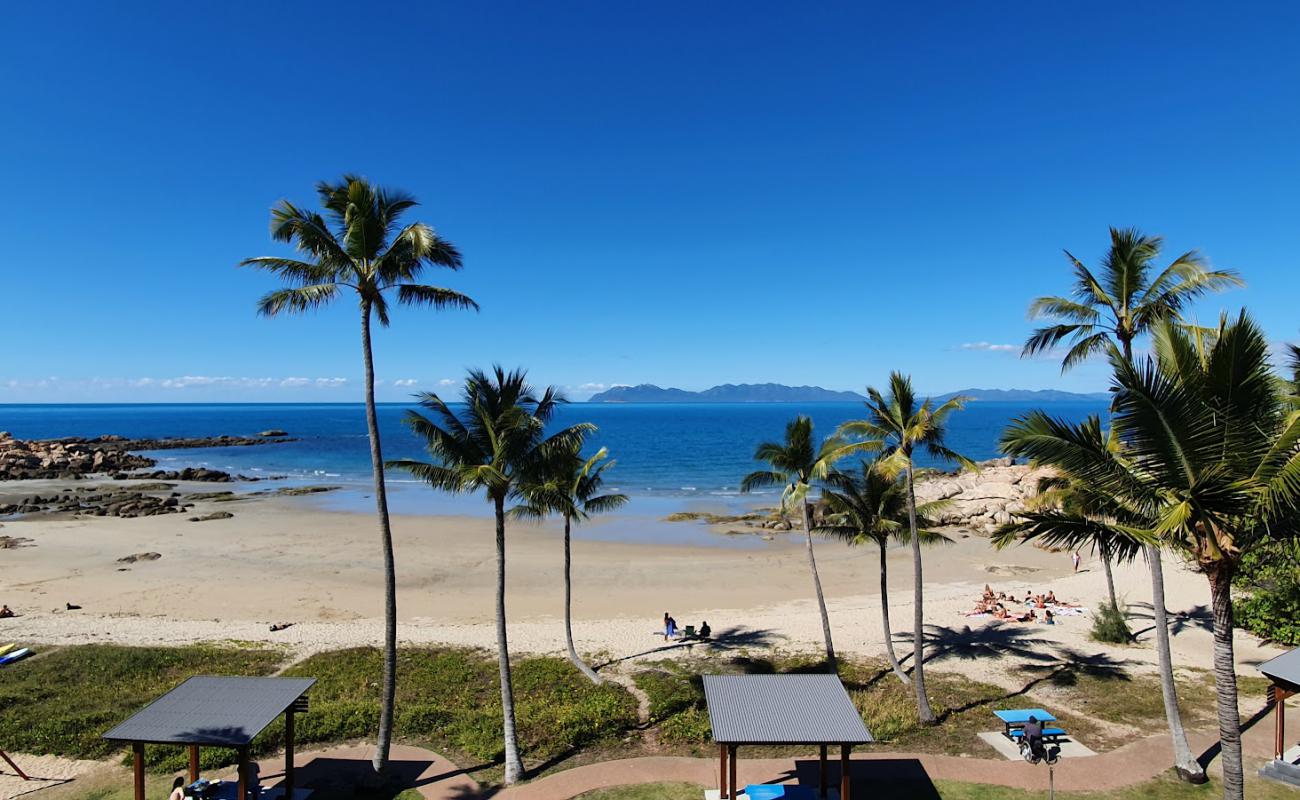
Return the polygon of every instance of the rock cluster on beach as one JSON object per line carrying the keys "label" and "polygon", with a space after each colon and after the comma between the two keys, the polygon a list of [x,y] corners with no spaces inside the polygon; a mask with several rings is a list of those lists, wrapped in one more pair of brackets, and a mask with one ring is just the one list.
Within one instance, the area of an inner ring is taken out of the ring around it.
{"label": "rock cluster on beach", "polygon": [[8,504],[0,504],[0,515],[48,513],[68,513],[76,515],[125,517],[130,518],[164,514],[181,513],[193,507],[193,503],[188,503],[177,493],[173,492],[165,496],[150,494],[136,490],[100,490],[95,488],[79,489],[73,491],[59,492],[46,496],[33,495]]}
{"label": "rock cluster on beach", "polygon": [[223,436],[196,438],[130,439],[119,436],[104,436],[92,438],[75,437],[47,440],[20,440],[5,432],[0,432],[0,480],[77,479],[96,474],[107,474],[118,480],[134,478],[207,481],[256,480],[245,476],[233,476],[221,471],[200,468],[139,474],[141,470],[156,466],[154,459],[139,455],[135,451],[193,448],[247,446],[292,441],[279,435],[281,431],[267,431],[278,435],[253,437]]}
{"label": "rock cluster on beach", "polygon": [[1008,457],[979,463],[979,471],[967,471],[929,475],[917,482],[916,493],[918,504],[946,499],[949,504],[938,516],[940,524],[967,527],[979,532],[992,533],[1001,525],[1010,522],[1015,513],[1024,510],[1026,501],[1037,493],[1039,479],[1051,474],[1050,470],[1014,463]]}

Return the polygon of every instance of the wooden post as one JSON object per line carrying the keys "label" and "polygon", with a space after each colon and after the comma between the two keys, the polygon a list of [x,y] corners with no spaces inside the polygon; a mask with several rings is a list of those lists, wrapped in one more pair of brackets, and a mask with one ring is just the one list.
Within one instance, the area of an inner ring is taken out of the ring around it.
{"label": "wooden post", "polygon": [[237,765],[237,800],[247,800],[249,787],[248,784],[248,751],[247,747],[242,747],[238,749]]}
{"label": "wooden post", "polygon": [[728,784],[730,788],[729,798],[736,798],[739,793],[737,782],[737,758],[736,754],[737,750],[737,745],[729,745],[728,750],[729,762],[728,769],[729,777]]}
{"label": "wooden post", "polygon": [[845,744],[841,746],[841,777],[840,800],[851,800],[851,788],[850,761],[851,745]]}
{"label": "wooden post", "polygon": [[0,750],[0,756],[14,771],[23,781],[28,781],[32,779],[2,750]]}
{"label": "wooden post", "polygon": [[285,789],[284,800],[293,800],[294,784],[294,754],[295,718],[294,711],[291,706],[285,713],[285,763],[283,785]]}
{"label": "wooden post", "polygon": [[189,772],[188,777],[191,784],[199,780],[200,772],[199,745],[189,745]]}
{"label": "wooden post", "polygon": [[134,742],[132,746],[133,750],[133,772],[134,794],[135,800],[145,800],[145,779],[144,756],[144,745],[140,742]]}
{"label": "wooden post", "polygon": [[1285,700],[1288,696],[1288,692],[1281,687],[1273,686],[1275,713],[1275,758],[1280,760],[1286,751],[1285,732]]}
{"label": "wooden post", "polygon": [[724,744],[720,744],[720,759],[719,794],[720,800],[728,800],[728,761],[727,754],[728,747]]}
{"label": "wooden post", "polygon": [[819,795],[823,800],[827,797],[828,781],[828,777],[827,773],[828,769],[828,747],[825,743],[819,746]]}

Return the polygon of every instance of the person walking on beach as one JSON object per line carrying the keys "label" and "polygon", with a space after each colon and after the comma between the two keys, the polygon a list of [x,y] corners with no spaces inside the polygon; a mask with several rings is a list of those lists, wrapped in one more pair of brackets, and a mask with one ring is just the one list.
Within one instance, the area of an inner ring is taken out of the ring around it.
{"label": "person walking on beach", "polygon": [[1071,555],[1073,565],[1073,569],[1074,573],[1078,572],[1081,559],[1078,551],[1074,551]]}
{"label": "person walking on beach", "polygon": [[676,636],[676,624],[675,619],[670,616],[669,612],[665,612],[664,617],[664,640],[667,641]]}

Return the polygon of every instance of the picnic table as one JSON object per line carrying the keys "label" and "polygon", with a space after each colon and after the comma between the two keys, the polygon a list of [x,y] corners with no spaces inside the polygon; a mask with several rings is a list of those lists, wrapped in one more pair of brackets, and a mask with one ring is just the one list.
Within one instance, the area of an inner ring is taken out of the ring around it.
{"label": "picnic table", "polygon": [[1059,727],[1049,727],[1049,723],[1055,722],[1056,718],[1048,712],[1040,708],[1023,709],[997,710],[993,712],[1004,725],[1004,736],[1015,742],[1023,736],[1023,728],[1031,716],[1035,717],[1043,727],[1043,739],[1049,741],[1056,741],[1067,733]]}

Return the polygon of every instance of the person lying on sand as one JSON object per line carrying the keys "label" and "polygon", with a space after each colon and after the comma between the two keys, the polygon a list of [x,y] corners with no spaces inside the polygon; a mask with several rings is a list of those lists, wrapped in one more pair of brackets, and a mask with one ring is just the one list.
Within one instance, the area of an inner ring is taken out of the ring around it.
{"label": "person lying on sand", "polygon": [[0,618],[11,618],[15,616],[14,612],[6,605],[2,605],[4,606],[0,606]]}

